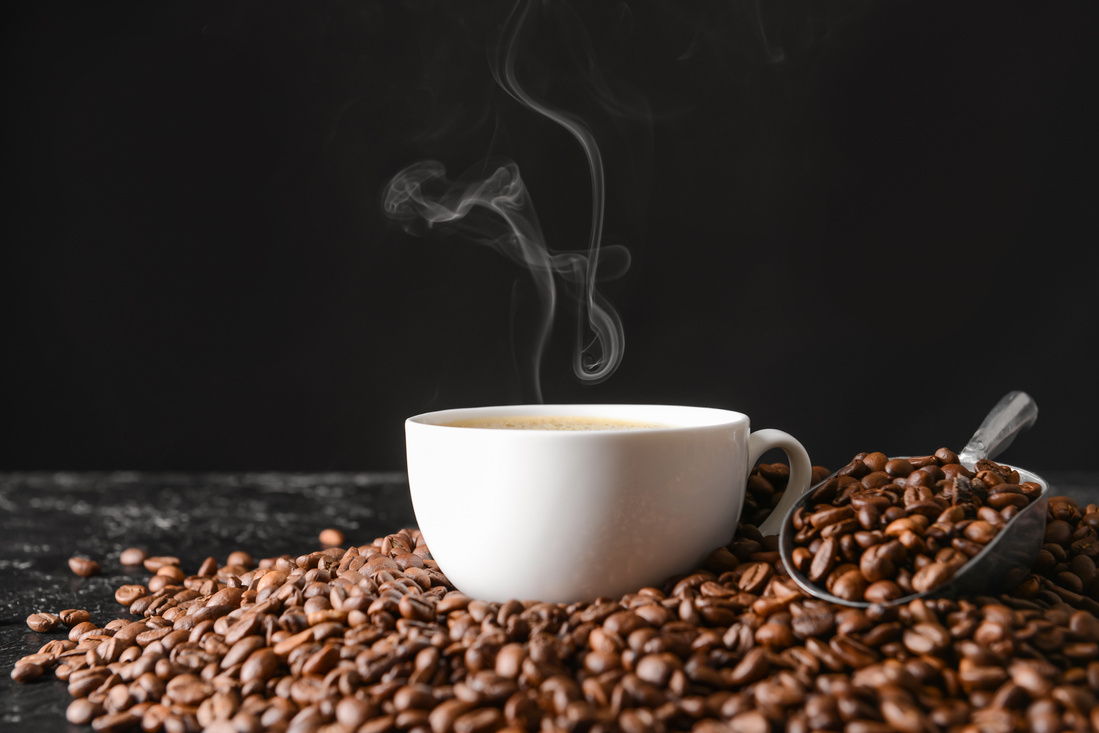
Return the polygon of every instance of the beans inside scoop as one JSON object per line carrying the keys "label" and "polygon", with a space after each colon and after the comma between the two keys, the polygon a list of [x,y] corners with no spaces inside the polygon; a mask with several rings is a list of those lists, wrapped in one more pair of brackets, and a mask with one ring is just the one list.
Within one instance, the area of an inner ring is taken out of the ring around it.
{"label": "beans inside scoop", "polygon": [[1039,497],[1042,489],[1034,482],[1020,481],[1019,472],[990,460],[979,460],[972,471],[959,463],[957,453],[942,447],[931,456],[888,459],[882,452],[862,453],[815,490],[810,501],[793,515],[794,542],[793,563],[809,580],[845,600],[881,603],[937,588],[948,582],[968,561],[982,551],[1020,510]]}

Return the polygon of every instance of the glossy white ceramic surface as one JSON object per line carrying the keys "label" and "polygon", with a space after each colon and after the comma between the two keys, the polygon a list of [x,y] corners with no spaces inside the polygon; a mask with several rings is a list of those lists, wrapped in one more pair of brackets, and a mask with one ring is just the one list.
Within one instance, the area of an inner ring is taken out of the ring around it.
{"label": "glossy white ceramic surface", "polygon": [[[615,596],[662,582],[673,575],[696,567],[710,551],[730,541],[742,508],[747,474],[758,457],[771,448],[785,449],[792,460],[791,494],[799,494],[809,485],[810,459],[797,441],[781,431],[760,431],[750,436],[746,414],[710,408],[639,405],[529,405],[450,410],[423,414],[406,420],[407,456],[411,494],[419,526],[440,568],[461,591],[475,598],[501,602],[512,598],[564,602]],[[583,415],[661,423],[670,427],[646,429],[585,431],[514,430],[447,426],[449,422],[498,415]]]}

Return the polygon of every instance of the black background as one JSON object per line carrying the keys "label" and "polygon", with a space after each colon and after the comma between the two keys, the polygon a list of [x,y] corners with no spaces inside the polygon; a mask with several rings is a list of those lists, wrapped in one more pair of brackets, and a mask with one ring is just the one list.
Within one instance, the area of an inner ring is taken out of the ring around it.
{"label": "black background", "polygon": [[[264,2],[34,3],[10,13],[4,25],[3,284],[0,289],[1,469],[401,469],[404,417],[429,409],[531,400],[517,365],[511,303],[530,298],[528,275],[499,254],[455,235],[410,236],[384,220],[378,201],[387,180],[407,164],[434,157],[456,174],[493,154],[518,162],[551,249],[585,250],[591,213],[586,160],[570,135],[512,100],[493,82],[489,62],[510,2]],[[627,245],[634,261],[624,278],[601,284],[625,323],[626,349],[620,369],[604,384],[581,384],[570,371],[574,316],[561,313],[541,369],[548,402],[654,402],[727,406],[799,436],[817,463],[836,466],[861,449],[904,454],[962,445],[988,408],[1006,391],[1024,388],[1039,402],[1043,416],[1004,458],[1039,471],[1093,466],[1095,441],[1096,244],[1099,240],[1099,10],[1093,2],[944,2],[729,3],[540,3],[519,54],[519,73],[532,93],[584,119],[601,145],[607,168],[606,243]]]}

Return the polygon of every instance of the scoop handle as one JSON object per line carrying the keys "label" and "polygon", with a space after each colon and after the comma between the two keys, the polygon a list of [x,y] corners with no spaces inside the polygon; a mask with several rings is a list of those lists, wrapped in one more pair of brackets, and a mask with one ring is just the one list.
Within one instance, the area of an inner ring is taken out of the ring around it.
{"label": "scoop handle", "polygon": [[774,448],[782,449],[788,457],[790,468],[790,473],[785,491],[778,504],[761,524],[758,530],[764,535],[778,535],[787,514],[801,496],[809,490],[812,476],[812,465],[806,450],[797,440],[787,433],[773,429],[762,429],[751,433],[749,437],[748,465],[750,470],[764,453]]}
{"label": "scoop handle", "polygon": [[995,457],[1008,447],[1019,433],[1034,424],[1038,415],[1037,403],[1027,394],[1021,391],[1012,391],[1004,396],[990,411],[959,455],[960,462],[965,465],[972,465],[978,460]]}

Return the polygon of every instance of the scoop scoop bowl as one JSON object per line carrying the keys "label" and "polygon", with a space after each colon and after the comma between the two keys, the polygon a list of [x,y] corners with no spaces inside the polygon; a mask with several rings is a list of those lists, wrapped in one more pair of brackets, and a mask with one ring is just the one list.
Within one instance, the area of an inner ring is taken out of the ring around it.
{"label": "scoop scoop bowl", "polygon": [[[1044,540],[1049,483],[1036,474],[1020,467],[999,463],[1007,468],[1018,472],[1020,482],[1032,482],[1040,486],[1040,494],[1011,518],[992,540],[942,585],[880,604],[844,599],[811,581],[793,562],[795,528],[791,520],[799,508],[813,503],[818,489],[839,473],[834,473],[807,491],[784,513],[779,535],[780,556],[789,575],[801,588],[814,597],[848,607],[865,608],[875,605],[899,605],[923,598],[957,597],[961,595],[975,595],[1012,587],[1023,579],[1030,569]],[[988,414],[958,457],[961,464],[972,471],[979,460],[993,459],[1012,442],[1017,435],[1035,422],[1038,412],[1036,403],[1024,392],[1014,391],[1004,396]]]}

